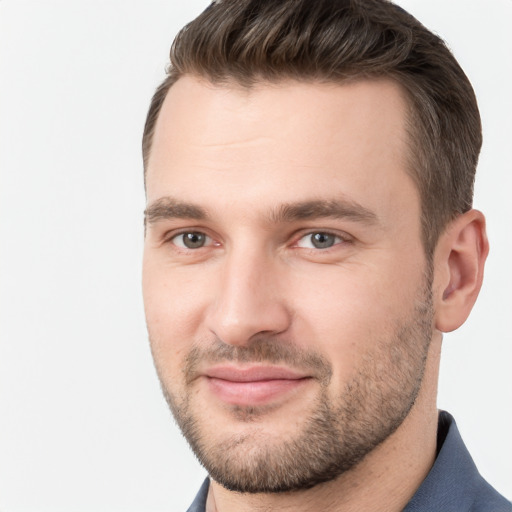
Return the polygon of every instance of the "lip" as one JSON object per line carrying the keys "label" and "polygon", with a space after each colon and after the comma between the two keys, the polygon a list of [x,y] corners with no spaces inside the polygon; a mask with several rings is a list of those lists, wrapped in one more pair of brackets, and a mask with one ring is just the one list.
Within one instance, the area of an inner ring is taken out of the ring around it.
{"label": "lip", "polygon": [[296,391],[309,381],[310,377],[287,368],[274,366],[256,366],[246,367],[219,366],[208,369],[204,374],[210,391],[223,402],[233,405],[244,406],[255,406],[268,404],[285,399]]}

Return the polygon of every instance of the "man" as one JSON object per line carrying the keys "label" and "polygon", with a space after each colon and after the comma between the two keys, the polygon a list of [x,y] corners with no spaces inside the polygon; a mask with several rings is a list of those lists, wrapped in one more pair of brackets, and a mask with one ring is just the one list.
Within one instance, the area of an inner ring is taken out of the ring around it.
{"label": "man", "polygon": [[436,410],[436,393],[442,335],[459,327],[466,320],[480,289],[488,247],[483,214],[471,208],[473,183],[481,142],[480,117],[470,82],[443,43],[403,10],[383,0],[226,0],[215,3],[182,30],[173,44],[169,74],[155,94],[148,114],[143,141],[147,199],[143,288],[150,342],[163,392],[182,431],[210,475],[189,510],[213,512],[276,510],[311,511],[380,510],[509,511],[512,506],[481,478],[463,444],[452,417]]}

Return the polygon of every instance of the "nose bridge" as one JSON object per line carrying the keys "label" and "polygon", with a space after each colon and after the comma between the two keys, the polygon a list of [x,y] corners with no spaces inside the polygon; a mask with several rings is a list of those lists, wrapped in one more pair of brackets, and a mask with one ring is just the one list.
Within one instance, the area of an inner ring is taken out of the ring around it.
{"label": "nose bridge", "polygon": [[212,332],[225,343],[233,345],[243,345],[249,342],[253,336],[263,333],[274,334],[282,332],[287,329],[290,318],[282,291],[279,285],[280,280],[278,264],[274,256],[260,247],[250,244],[245,244],[227,251],[220,271],[215,298],[209,317],[209,327]]}

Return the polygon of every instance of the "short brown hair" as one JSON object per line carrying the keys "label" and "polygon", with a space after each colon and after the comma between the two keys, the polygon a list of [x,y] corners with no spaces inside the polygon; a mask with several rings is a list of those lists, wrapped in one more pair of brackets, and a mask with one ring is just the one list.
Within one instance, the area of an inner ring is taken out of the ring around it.
{"label": "short brown hair", "polygon": [[450,220],[470,209],[472,204],[474,178],[482,141],[480,116],[474,92],[467,77],[443,41],[403,9],[386,0],[218,0],[179,32],[172,45],[167,76],[153,96],[145,124],[143,139],[143,157],[146,170],[156,121],[168,90],[183,74],[204,78],[217,85],[234,81],[247,88],[261,81],[277,82],[286,79],[340,83],[346,80],[385,77],[395,80],[404,88],[409,97],[410,173],[418,188],[421,200],[423,242],[428,256],[432,254],[440,234]]}

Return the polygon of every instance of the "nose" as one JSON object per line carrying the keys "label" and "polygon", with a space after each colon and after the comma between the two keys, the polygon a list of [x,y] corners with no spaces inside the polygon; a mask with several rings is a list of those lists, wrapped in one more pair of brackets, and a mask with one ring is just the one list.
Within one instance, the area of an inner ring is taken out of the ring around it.
{"label": "nose", "polygon": [[247,250],[225,256],[216,284],[217,289],[207,314],[207,326],[222,342],[235,346],[244,346],[250,344],[252,339],[259,335],[276,335],[284,332],[289,328],[292,316],[286,304],[286,294],[282,284],[283,276],[276,261],[270,255],[256,254]]}

